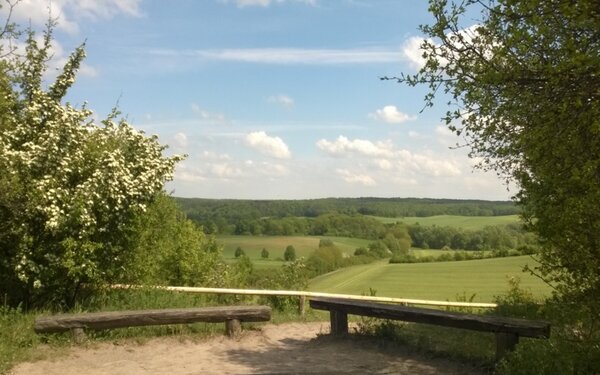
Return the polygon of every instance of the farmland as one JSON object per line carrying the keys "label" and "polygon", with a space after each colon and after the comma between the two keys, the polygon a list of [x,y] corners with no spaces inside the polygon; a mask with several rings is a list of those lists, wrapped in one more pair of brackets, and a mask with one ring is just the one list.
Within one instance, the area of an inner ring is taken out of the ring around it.
{"label": "farmland", "polygon": [[541,297],[550,293],[549,287],[538,279],[521,271],[525,264],[533,265],[534,261],[528,256],[515,257],[453,262],[405,264],[390,264],[385,261],[381,261],[367,265],[354,266],[338,270],[334,272],[317,277],[310,282],[309,289],[313,291],[349,294],[368,294],[371,289],[375,290],[378,296],[444,300],[456,300],[458,296],[466,295],[468,299],[474,293],[476,302],[490,302],[494,296],[506,292],[508,285],[508,277],[519,277],[523,288],[530,290],[536,297]]}
{"label": "farmland", "polygon": [[353,254],[356,248],[363,246],[367,246],[371,241],[362,239],[342,237],[324,236],[260,236],[238,235],[224,235],[222,236],[217,236],[217,241],[223,245],[223,257],[226,259],[234,258],[235,251],[238,246],[242,248],[247,256],[253,261],[261,259],[261,252],[264,247],[269,253],[269,259],[275,260],[282,259],[286,246],[291,245],[295,248],[297,257],[307,257],[318,247],[320,239],[329,239],[345,254],[349,256]]}
{"label": "farmland", "polygon": [[391,223],[402,222],[411,225],[419,223],[421,225],[426,226],[430,226],[434,225],[439,226],[447,226],[470,230],[475,230],[482,229],[487,226],[493,226],[519,223],[519,215],[489,216],[469,216],[447,215],[436,215],[438,216],[420,217],[411,217],[393,218],[373,216],[372,217],[384,223]]}

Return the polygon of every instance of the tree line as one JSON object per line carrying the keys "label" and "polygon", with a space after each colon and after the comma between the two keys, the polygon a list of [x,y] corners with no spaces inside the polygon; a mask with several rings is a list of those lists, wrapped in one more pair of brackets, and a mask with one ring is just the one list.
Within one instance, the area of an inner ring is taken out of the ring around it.
{"label": "tree line", "polygon": [[257,219],[265,217],[316,217],[328,213],[337,213],[351,215],[360,214],[396,218],[408,216],[417,217],[423,217],[439,215],[483,216],[497,216],[518,214],[521,210],[510,201],[462,200],[445,199],[413,198],[332,198],[301,200],[242,200],[220,199],[176,198],[184,211],[191,219],[201,222],[212,221],[217,225],[221,223],[230,223],[240,220]]}

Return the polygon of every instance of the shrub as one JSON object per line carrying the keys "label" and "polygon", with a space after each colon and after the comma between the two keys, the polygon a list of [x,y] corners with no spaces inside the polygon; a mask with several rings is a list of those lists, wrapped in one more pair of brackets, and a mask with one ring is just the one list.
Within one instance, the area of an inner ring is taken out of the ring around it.
{"label": "shrub", "polygon": [[284,253],[284,260],[287,261],[295,261],[296,259],[296,253],[295,249],[292,245],[288,245],[285,250]]}

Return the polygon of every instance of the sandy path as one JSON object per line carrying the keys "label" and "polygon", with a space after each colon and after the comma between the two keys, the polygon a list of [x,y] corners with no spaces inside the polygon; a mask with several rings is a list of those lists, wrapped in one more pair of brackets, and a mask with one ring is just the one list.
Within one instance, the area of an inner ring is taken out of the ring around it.
{"label": "sandy path", "polygon": [[19,364],[10,374],[15,375],[40,375],[121,374],[125,375],[152,374],[182,375],[211,374],[362,374],[370,373],[389,374],[467,374],[480,375],[481,373],[459,364],[437,359],[427,359],[400,349],[384,350],[371,340],[350,338],[335,338],[321,335],[329,330],[329,323],[292,323],[279,325],[267,325],[256,331],[246,331],[237,339],[217,337],[198,342],[185,341],[175,338],[154,339],[140,346],[134,343],[118,345],[106,343],[91,345],[87,348],[72,348],[67,355],[53,359]]}

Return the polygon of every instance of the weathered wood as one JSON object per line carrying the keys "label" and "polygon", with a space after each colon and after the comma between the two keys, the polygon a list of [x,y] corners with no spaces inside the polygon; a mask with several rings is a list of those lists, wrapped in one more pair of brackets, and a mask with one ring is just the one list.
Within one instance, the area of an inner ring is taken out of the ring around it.
{"label": "weathered wood", "polygon": [[236,337],[240,335],[242,330],[240,320],[236,319],[230,319],[232,320],[227,320],[225,323],[225,333],[228,337],[232,338]]}
{"label": "weathered wood", "polygon": [[469,314],[403,306],[337,299],[312,298],[309,305],[315,309],[344,312],[350,314],[419,323],[438,325],[472,330],[493,332],[512,333],[521,336],[540,338],[547,338],[550,334],[550,325],[546,322],[500,317]]}
{"label": "weathered wood", "polygon": [[331,333],[337,335],[347,332],[347,314],[351,314],[365,316],[444,326],[481,331],[495,332],[496,336],[496,359],[500,360],[510,351],[514,350],[519,340],[519,336],[538,338],[547,338],[550,334],[550,324],[546,322],[470,314],[394,305],[339,299],[314,298],[309,301],[312,308],[330,311]]}
{"label": "weathered wood", "polygon": [[86,336],[84,329],[79,327],[77,327],[71,329],[71,333],[73,338],[73,341],[78,344],[84,343],[87,338],[87,334]]}
{"label": "weathered wood", "polygon": [[271,317],[271,308],[267,306],[221,306],[217,307],[210,307],[175,309],[143,310],[106,312],[75,314],[67,314],[39,317],[35,321],[34,330],[38,333],[46,333],[67,331],[74,328],[105,329],[139,326],[192,323],[197,322],[225,322],[231,320],[235,320],[251,322],[268,321]]}
{"label": "weathered wood", "polygon": [[299,315],[304,316],[305,314],[305,308],[306,300],[306,296],[302,295],[300,297],[299,295],[298,307],[298,311]]}
{"label": "weathered wood", "polygon": [[497,332],[496,335],[496,360],[499,361],[509,352],[514,350],[519,340],[519,335],[515,333],[511,333]]}
{"label": "weathered wood", "polygon": [[330,318],[331,334],[337,336],[344,335],[348,334],[348,320],[347,313],[340,311],[331,310],[330,313]]}

